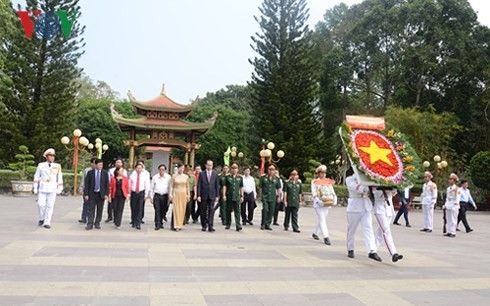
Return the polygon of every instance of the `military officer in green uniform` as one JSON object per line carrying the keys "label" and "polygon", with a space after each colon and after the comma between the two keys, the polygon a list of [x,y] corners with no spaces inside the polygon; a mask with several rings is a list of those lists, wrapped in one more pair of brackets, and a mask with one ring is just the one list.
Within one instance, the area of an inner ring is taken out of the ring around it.
{"label": "military officer in green uniform", "polygon": [[[229,169],[228,165],[224,165],[222,169],[222,172],[218,175],[220,188],[219,210],[220,209],[219,215],[220,219],[221,217],[222,225],[226,225],[227,224],[226,219],[226,214],[225,207],[226,203],[223,199],[223,188],[225,184],[226,180],[226,178],[229,174]],[[216,211],[216,206],[215,209]]]}
{"label": "military officer in green uniform", "polygon": [[288,231],[290,219],[292,219],[292,227],[294,232],[300,233],[298,222],[298,212],[300,205],[302,201],[302,186],[299,180],[298,172],[295,170],[293,170],[290,175],[290,179],[285,183],[283,188],[284,196],[285,213],[284,226],[284,230]]}
{"label": "military officer in green uniform", "polygon": [[262,215],[261,230],[272,230],[271,226],[273,213],[275,208],[275,204],[278,200],[278,196],[281,190],[281,184],[279,178],[275,174],[276,169],[274,165],[270,165],[268,168],[268,173],[260,178],[259,185],[259,191],[263,206],[262,211]]}
{"label": "military officer in green uniform", "polygon": [[242,230],[240,219],[240,205],[243,200],[243,179],[238,173],[238,169],[239,167],[237,163],[231,163],[231,175],[226,176],[225,183],[223,187],[223,199],[225,203],[226,219],[226,225],[225,229],[230,229],[231,223],[231,212],[233,209],[235,219],[236,231]]}

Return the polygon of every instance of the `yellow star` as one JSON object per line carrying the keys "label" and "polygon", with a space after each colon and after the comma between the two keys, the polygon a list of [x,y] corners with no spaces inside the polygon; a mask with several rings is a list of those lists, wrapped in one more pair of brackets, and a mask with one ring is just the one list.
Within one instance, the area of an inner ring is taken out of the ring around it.
{"label": "yellow star", "polygon": [[391,166],[393,165],[391,161],[389,160],[388,155],[392,152],[391,149],[385,149],[378,147],[378,146],[375,142],[371,140],[370,142],[370,146],[368,147],[359,147],[359,149],[366,153],[370,154],[370,163],[373,164],[377,161],[380,160]]}

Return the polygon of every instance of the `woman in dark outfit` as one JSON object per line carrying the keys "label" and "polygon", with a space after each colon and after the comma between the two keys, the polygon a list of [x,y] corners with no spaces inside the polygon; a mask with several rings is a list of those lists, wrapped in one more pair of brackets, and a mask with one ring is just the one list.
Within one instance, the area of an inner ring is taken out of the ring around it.
{"label": "woman in dark outfit", "polygon": [[118,167],[114,170],[114,175],[111,180],[110,185],[110,201],[112,201],[114,209],[114,223],[117,229],[120,229],[123,211],[126,200],[129,198],[130,191],[128,178],[125,176],[123,174],[122,168]]}

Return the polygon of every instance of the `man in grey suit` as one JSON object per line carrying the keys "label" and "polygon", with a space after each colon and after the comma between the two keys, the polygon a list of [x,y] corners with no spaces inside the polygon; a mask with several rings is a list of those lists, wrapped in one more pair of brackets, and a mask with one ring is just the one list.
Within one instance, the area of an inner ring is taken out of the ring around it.
{"label": "man in grey suit", "polygon": [[95,224],[95,228],[100,229],[100,223],[102,219],[104,201],[108,199],[109,189],[109,176],[107,171],[103,169],[103,161],[100,159],[95,159],[95,168],[89,171],[85,177],[84,186],[84,198],[88,203],[88,217],[86,230],[92,230]]}
{"label": "man in grey suit", "polygon": [[215,203],[219,201],[219,182],[217,173],[213,169],[213,161],[207,159],[206,164],[206,170],[201,172],[199,175],[197,186],[197,200],[201,206],[201,219],[202,231],[206,231],[206,228],[210,232],[214,232],[215,230],[213,226],[214,216],[214,207]]}

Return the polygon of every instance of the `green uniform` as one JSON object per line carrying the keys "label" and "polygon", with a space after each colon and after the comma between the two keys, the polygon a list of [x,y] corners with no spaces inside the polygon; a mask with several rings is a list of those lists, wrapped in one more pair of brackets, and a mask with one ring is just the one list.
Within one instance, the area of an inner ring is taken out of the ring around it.
{"label": "green uniform", "polygon": [[234,176],[228,175],[225,181],[227,202],[226,203],[226,227],[229,228],[231,224],[231,212],[233,208],[234,213],[236,228],[237,230],[241,229],[240,217],[241,191],[243,187],[243,178],[238,175]]}
{"label": "green uniform", "polygon": [[295,182],[289,179],[284,185],[283,189],[287,202],[287,206],[285,210],[284,228],[287,230],[289,226],[290,219],[292,219],[292,227],[294,231],[299,231],[298,220],[298,212],[300,205],[300,196],[302,193],[302,184],[298,181]]}
{"label": "green uniform", "polygon": [[190,197],[190,201],[187,203],[185,217],[185,224],[188,224],[191,216],[194,218],[194,216],[192,216],[193,212],[192,211],[193,205],[194,199],[193,201],[194,195],[194,187],[196,186],[197,182],[194,176],[195,175],[190,175],[189,178],[189,185]]}
{"label": "green uniform", "polygon": [[219,177],[219,188],[220,196],[219,203],[220,209],[219,216],[221,219],[223,225],[226,225],[226,214],[225,207],[226,205],[223,200],[223,188],[225,185],[227,176],[229,176],[229,174],[224,175],[222,172],[218,177]]}
{"label": "green uniform", "polygon": [[262,194],[262,205],[263,203],[261,228],[270,228],[272,221],[272,217],[274,213],[275,205],[277,198],[277,190],[281,188],[280,179],[276,176],[270,177],[265,175],[260,178],[259,184]]}

